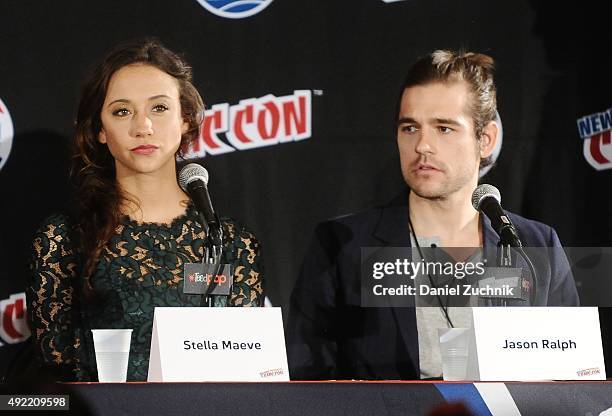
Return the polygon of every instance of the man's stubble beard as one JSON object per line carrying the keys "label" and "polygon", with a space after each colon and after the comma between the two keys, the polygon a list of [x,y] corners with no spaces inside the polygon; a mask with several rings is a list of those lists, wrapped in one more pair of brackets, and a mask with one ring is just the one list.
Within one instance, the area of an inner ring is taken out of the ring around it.
{"label": "man's stubble beard", "polygon": [[416,178],[412,180],[409,175],[404,174],[404,179],[411,191],[421,198],[436,201],[444,200],[453,194],[459,191],[472,181],[474,173],[464,170],[454,178],[448,179],[446,176],[446,171],[441,171],[442,177],[440,181],[430,180],[429,181]]}

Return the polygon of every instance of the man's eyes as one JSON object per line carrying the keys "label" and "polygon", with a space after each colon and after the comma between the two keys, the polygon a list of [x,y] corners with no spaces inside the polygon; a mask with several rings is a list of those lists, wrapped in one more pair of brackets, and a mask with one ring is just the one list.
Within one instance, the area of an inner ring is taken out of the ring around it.
{"label": "man's eyes", "polygon": [[[414,133],[420,130],[418,126],[412,125],[401,125],[399,128],[401,132],[406,133]],[[447,126],[437,126],[436,129],[442,134],[447,134],[451,133],[456,130],[452,128]]]}
{"label": "man's eyes", "polygon": [[404,132],[405,133],[412,133],[418,131],[418,129],[416,126],[412,125],[404,125],[400,126],[400,131]]}

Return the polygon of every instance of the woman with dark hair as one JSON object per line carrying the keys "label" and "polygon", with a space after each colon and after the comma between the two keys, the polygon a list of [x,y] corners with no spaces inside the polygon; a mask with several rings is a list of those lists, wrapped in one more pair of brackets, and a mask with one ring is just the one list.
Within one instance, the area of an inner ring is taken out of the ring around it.
{"label": "woman with dark hair", "polygon": [[[77,113],[72,175],[74,186],[74,211],[70,216],[56,215],[47,219],[35,237],[31,267],[33,278],[27,292],[34,341],[41,364],[64,380],[96,380],[96,369],[90,328],[133,328],[127,380],[146,380],[154,307],[159,306],[201,306],[202,296],[183,293],[183,272],[185,263],[200,263],[204,255],[206,234],[196,210],[177,182],[177,156],[198,136],[205,106],[192,83],[191,69],[186,62],[155,40],[148,39],[121,45],[113,50],[93,72],[84,86]],[[214,306],[263,306],[263,294],[259,244],[253,235],[236,222],[222,218],[223,238],[223,262],[234,265],[233,285],[230,297],[214,297]]]}

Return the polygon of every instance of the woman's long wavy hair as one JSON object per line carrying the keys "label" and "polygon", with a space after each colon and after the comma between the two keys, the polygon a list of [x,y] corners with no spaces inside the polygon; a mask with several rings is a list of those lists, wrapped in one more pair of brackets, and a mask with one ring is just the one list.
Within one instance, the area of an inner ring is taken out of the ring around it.
{"label": "woman's long wavy hair", "polygon": [[104,247],[121,221],[123,215],[120,208],[128,201],[136,202],[122,191],[116,181],[115,162],[106,145],[99,142],[98,137],[102,128],[101,113],[106,96],[109,83],[114,73],[127,65],[140,64],[150,65],[177,79],[182,116],[189,126],[187,132],[182,135],[178,154],[182,156],[182,152],[194,140],[198,137],[204,113],[204,104],[200,95],[192,83],[192,69],[180,56],[164,47],[157,39],[148,38],[121,44],[114,48],[95,68],[85,83],[82,90],[75,123],[75,135],[71,174],[73,185],[73,205],[75,221],[76,241],[82,260],[81,273],[84,279],[84,288],[86,292],[91,290],[90,278]]}

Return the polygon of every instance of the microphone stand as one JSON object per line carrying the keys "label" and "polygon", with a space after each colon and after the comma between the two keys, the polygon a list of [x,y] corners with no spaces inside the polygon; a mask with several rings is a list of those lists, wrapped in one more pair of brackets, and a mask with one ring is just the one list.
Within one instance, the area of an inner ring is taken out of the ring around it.
{"label": "microphone stand", "polygon": [[205,236],[205,252],[202,260],[202,264],[216,264],[217,266],[210,283],[206,291],[202,296],[202,300],[208,308],[213,306],[213,298],[210,294],[218,285],[218,281],[213,277],[218,275],[222,267],[221,259],[223,250],[223,246],[222,242],[223,238],[223,234],[218,215],[215,214],[216,222],[212,228],[209,223],[205,220],[204,216],[200,213],[201,222],[205,225],[206,238]]}
{"label": "microphone stand", "polygon": [[[503,267],[513,267],[514,263],[512,259],[512,247],[514,247],[518,253],[528,265],[532,278],[532,287],[530,299],[531,305],[534,306],[537,300],[536,293],[537,276],[535,268],[532,262],[525,252],[519,239],[507,241],[506,239],[502,238],[499,248],[500,254],[498,258],[498,266]],[[507,306],[507,301],[502,298],[500,306]]]}
{"label": "microphone stand", "polygon": [[[509,268],[513,267],[511,245],[506,243],[502,241],[499,246],[498,267],[505,267]],[[507,299],[492,299],[493,306],[500,306],[507,307]]]}
{"label": "microphone stand", "polygon": [[532,262],[525,252],[522,246],[517,248],[517,249],[522,258],[526,261],[529,267],[532,277],[532,284],[531,297],[530,295],[531,306],[535,306],[537,299],[536,295],[537,287],[537,276],[535,268]]}

